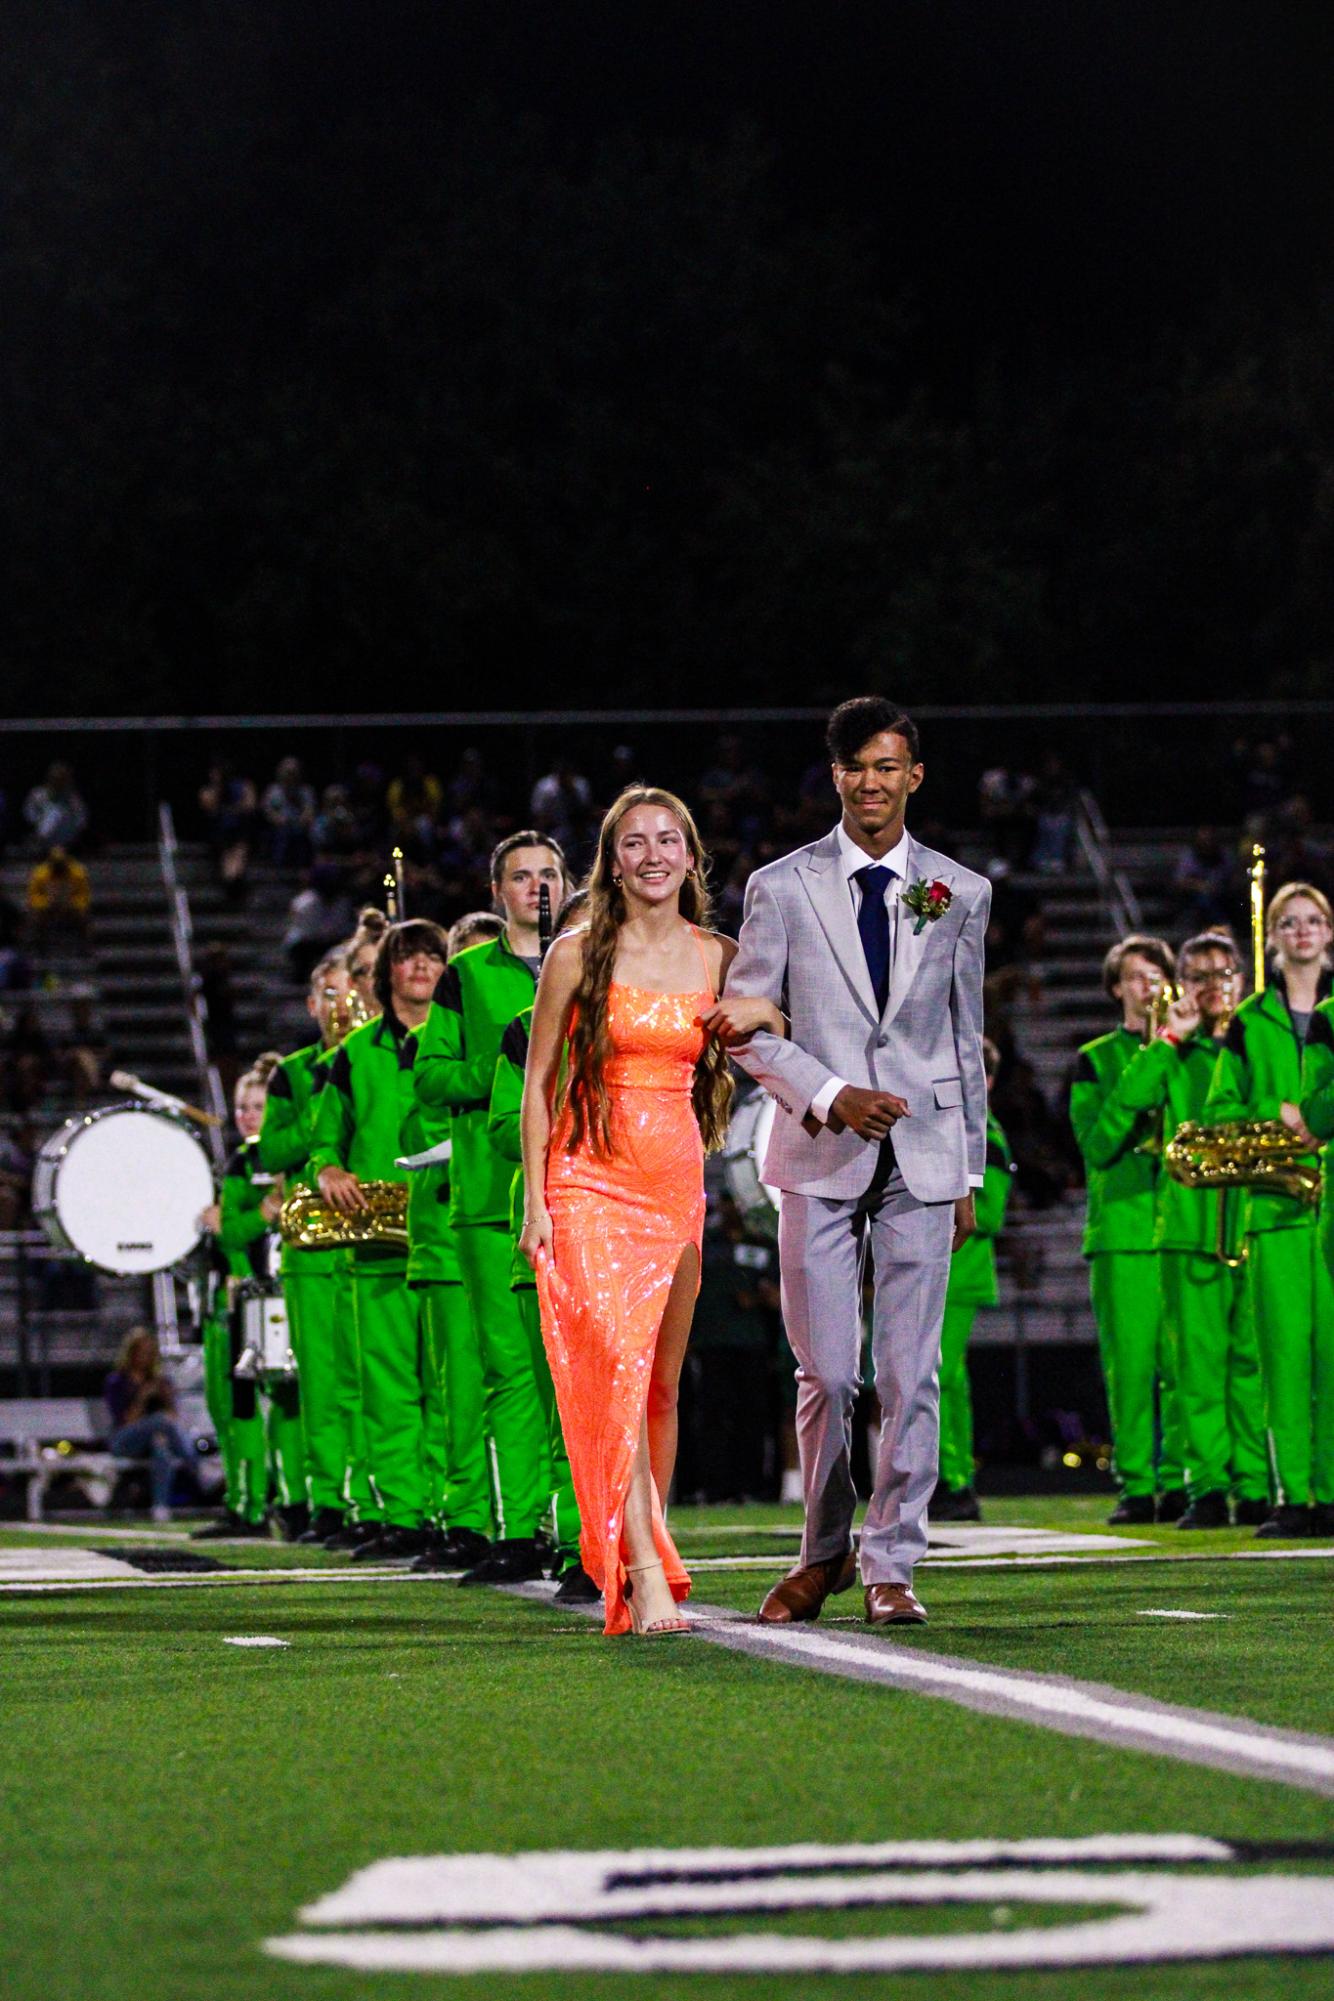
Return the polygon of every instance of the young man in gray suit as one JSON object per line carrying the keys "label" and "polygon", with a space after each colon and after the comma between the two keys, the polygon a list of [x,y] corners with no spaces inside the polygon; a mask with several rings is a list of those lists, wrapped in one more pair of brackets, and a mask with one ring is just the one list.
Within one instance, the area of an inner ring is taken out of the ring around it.
{"label": "young man in gray suit", "polygon": [[[781,1190],[780,1255],[785,1328],[798,1361],[797,1427],[806,1515],[800,1564],[769,1593],[758,1616],[770,1624],[816,1619],[827,1595],[850,1588],[856,1575],[851,1535],[856,1498],[849,1467],[852,1410],[860,1381],[862,1253],[869,1235],[875,1271],[872,1352],[881,1419],[872,1493],[859,1544],[867,1619],[876,1626],[926,1622],[912,1587],[913,1567],[926,1548],[925,1510],[937,1477],[939,1345],[950,1256],[973,1228],[973,1193],[984,1177],[986,1094],[981,1045],[983,946],[991,896],[988,881],[915,841],[905,829],[905,807],[923,779],[916,727],[897,706],[876,696],[843,703],[830,717],[827,740],[843,816],[828,836],[755,872],[748,886],[744,919],[724,998],[709,1019],[741,1067],[770,1093],[778,1106],[763,1179]],[[726,998],[764,995],[784,1008],[790,1022],[789,1040],[764,1031],[733,1041]]]}

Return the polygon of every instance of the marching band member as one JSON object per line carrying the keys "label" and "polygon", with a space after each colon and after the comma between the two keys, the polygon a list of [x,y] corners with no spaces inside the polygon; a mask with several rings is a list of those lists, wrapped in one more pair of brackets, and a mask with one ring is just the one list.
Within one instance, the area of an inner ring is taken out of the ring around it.
{"label": "marching band member", "polygon": [[1303,1057],[1300,1116],[1309,1131],[1324,1143],[1322,1157],[1322,1182],[1319,1231],[1327,1267],[1334,1278],[1334,997],[1320,1002],[1312,1014]]}
{"label": "marching band member", "polygon": [[1014,1169],[1007,1139],[989,1104],[1000,1059],[996,1046],[984,1037],[982,1046],[988,1098],[984,1179],[975,1193],[975,1230],[952,1255],[943,1318],[939,1377],[940,1405],[939,1485],[928,1507],[931,1521],[980,1521],[980,1507],[973,1485],[974,1471],[972,1400],[965,1352],[978,1307],[998,1304],[995,1243],[1004,1223]]}
{"label": "marching band member", "polygon": [[[1231,1493],[1236,1524],[1260,1525],[1270,1513],[1259,1354],[1238,1249],[1238,1202],[1228,1191],[1188,1187],[1164,1172],[1157,1179],[1154,1244],[1158,1250],[1166,1320],[1175,1358],[1189,1508],[1177,1524],[1183,1530],[1227,1528]],[[1133,1056],[1121,1083],[1126,1106],[1160,1114],[1164,1149],[1184,1123],[1201,1120],[1241,979],[1240,955],[1230,934],[1206,931],[1183,944],[1176,963],[1180,992],[1154,1037]]]}
{"label": "marching band member", "polygon": [[[397,1164],[404,1121],[412,1107],[413,1030],[424,1020],[445,961],[445,941],[438,926],[420,919],[387,927],[376,955],[374,983],[384,1013],[348,1034],[331,1061],[329,1079],[317,1102],[310,1167],[324,1201],[348,1216],[365,1215],[372,1207],[362,1182],[405,1182],[408,1176]],[[424,1552],[429,1498],[423,1449],[423,1393],[417,1306],[407,1284],[407,1251],[398,1241],[366,1241],[353,1246],[352,1286],[371,1486],[384,1516],[382,1533],[352,1550],[352,1560],[414,1557]]]}
{"label": "marching band member", "polygon": [[412,1078],[417,1101],[428,1120],[449,1112],[452,1141],[450,1214],[480,1350],[486,1390],[486,1429],[491,1449],[497,1541],[491,1553],[460,1579],[463,1584],[522,1580],[541,1575],[542,1559],[537,1534],[551,1491],[546,1421],[530,1337],[511,1286],[510,1191],[512,1164],[496,1152],[487,1132],[491,1088],[502,1037],[511,1020],[533,1002],[540,956],[538,925],[540,889],[545,883],[554,909],[559,909],[565,890],[564,856],[550,838],[526,829],[502,840],[491,857],[491,885],[506,928],[495,940],[461,952],[443,971],[420,1040]]}
{"label": "marching band member", "polygon": [[[350,1309],[345,1279],[348,1257],[345,1247],[299,1248],[283,1241],[280,1268],[293,1349],[297,1358],[310,1525],[298,1541],[319,1542],[343,1528],[348,1502],[349,1453],[338,1365],[339,1313]],[[345,947],[325,955],[311,971],[306,1006],[319,1031],[319,1039],[284,1058],[270,1079],[258,1144],[259,1164],[271,1174],[283,1176],[288,1191],[305,1176],[311,1147],[315,1103],[328,1077],[327,1053],[338,1043],[337,1009],[346,1003],[350,985]]]}
{"label": "marching band member", "polygon": [[[1247,1284],[1258,1340],[1276,1505],[1256,1535],[1275,1537],[1328,1533],[1334,1525],[1334,1282],[1321,1251],[1318,1210],[1280,1188],[1249,1187],[1244,1210]],[[1313,1157],[1319,1144],[1302,1122],[1302,1052],[1318,1003],[1330,993],[1331,907],[1322,891],[1304,882],[1288,882],[1271,899],[1264,926],[1271,972],[1265,991],[1248,996],[1237,1009],[1223,1046],[1205,1109],[1207,1122],[1278,1119],[1309,1140]]]}
{"label": "marching band member", "polygon": [[[1158,1161],[1152,1141],[1157,1121],[1126,1099],[1123,1079],[1143,1044],[1149,1006],[1161,983],[1172,978],[1175,963],[1166,941],[1153,935],[1131,934],[1107,951],[1103,969],[1104,991],[1121,1007],[1121,1025],[1081,1047],[1070,1099],[1070,1119],[1087,1170],[1087,1205],[1083,1252],[1089,1263],[1091,1294],[1110,1415],[1115,1471],[1122,1497],[1108,1520],[1117,1525],[1178,1520],[1187,1508],[1172,1357],[1164,1329],[1159,1262],[1154,1250]],[[1160,1433],[1155,1455],[1155,1419]]]}
{"label": "marching band member", "polygon": [[[408,1281],[418,1301],[426,1394],[424,1441],[435,1526],[413,1568],[424,1573],[470,1569],[489,1555],[494,1528],[485,1425],[485,1389],[480,1352],[450,1216],[451,1159],[413,1170],[409,1182],[408,1228],[409,1240]],[[415,1096],[402,1130],[403,1149],[409,1154],[433,1149],[452,1137],[448,1111],[431,1111],[417,1102]],[[494,936],[499,923],[484,912],[457,921],[448,935],[445,955],[449,961],[480,935],[475,920],[484,919],[484,935]]]}
{"label": "marching band member", "polygon": [[[251,1523],[263,1523],[267,1510],[270,1481],[276,1490],[279,1522],[287,1539],[293,1539],[309,1527],[299,1385],[295,1379],[244,1380],[232,1377],[232,1406],[238,1430],[238,1462],[242,1483],[242,1511]],[[228,1259],[232,1277],[268,1280],[270,1247],[282,1204],[282,1186],[261,1168],[258,1145],[269,1081],[281,1060],[275,1052],[265,1052],[236,1083],[235,1120],[242,1143],[228,1163],[220,1186],[218,1244]],[[231,1362],[233,1369],[241,1351],[239,1314],[232,1308]]]}

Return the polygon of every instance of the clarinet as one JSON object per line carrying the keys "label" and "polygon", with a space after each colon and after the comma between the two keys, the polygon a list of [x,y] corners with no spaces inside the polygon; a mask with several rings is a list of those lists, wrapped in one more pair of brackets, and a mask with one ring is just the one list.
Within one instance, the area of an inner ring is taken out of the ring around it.
{"label": "clarinet", "polygon": [[551,897],[549,885],[543,881],[539,886],[538,918],[539,962],[543,961],[552,941],[554,929]]}

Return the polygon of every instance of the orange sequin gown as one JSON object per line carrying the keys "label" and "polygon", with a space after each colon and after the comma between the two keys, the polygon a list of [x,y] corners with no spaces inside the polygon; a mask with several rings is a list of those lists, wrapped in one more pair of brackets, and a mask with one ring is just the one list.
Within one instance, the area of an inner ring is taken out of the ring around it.
{"label": "orange sequin gown", "polygon": [[[612,1054],[604,1072],[611,1103],[612,1154],[602,1159],[586,1141],[570,1153],[571,1114],[565,1105],[548,1149],[546,1196],[553,1224],[553,1254],[537,1265],[542,1328],[581,1517],[581,1556],[584,1568],[605,1593],[607,1634],[629,1630],[621,1536],[627,1494],[647,1397],[658,1329],[681,1254],[692,1244],[700,1254],[704,1214],[703,1147],[691,1100],[695,1068],[707,1040],[699,1017],[715,1000],[711,986],[691,993],[662,993],[612,982],[607,1001]],[[676,1600],[687,1597],[691,1582],[664,1522],[656,1490],[653,1495],[654,1536]]]}

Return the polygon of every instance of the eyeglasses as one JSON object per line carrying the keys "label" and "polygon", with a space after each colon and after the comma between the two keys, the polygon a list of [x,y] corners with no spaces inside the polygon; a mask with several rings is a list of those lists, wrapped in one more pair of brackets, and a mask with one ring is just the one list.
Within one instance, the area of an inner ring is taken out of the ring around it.
{"label": "eyeglasses", "polygon": [[1328,921],[1322,916],[1318,915],[1310,918],[1286,917],[1279,920],[1275,928],[1278,932],[1288,935],[1302,931],[1319,931],[1328,929]]}

